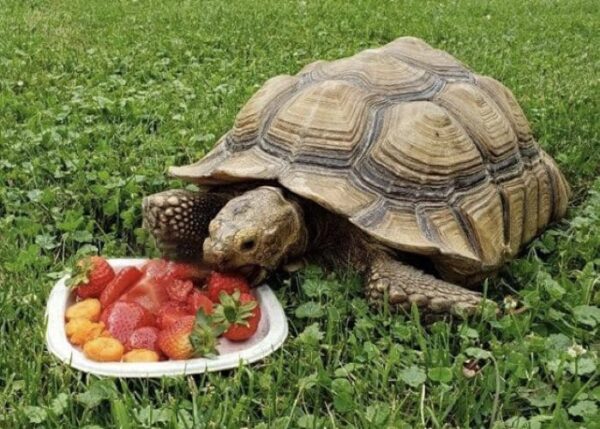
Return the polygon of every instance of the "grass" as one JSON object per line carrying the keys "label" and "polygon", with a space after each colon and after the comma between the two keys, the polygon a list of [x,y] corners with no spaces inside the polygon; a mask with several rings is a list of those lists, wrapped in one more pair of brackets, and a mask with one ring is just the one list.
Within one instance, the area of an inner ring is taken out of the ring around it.
{"label": "grass", "polygon": [[[600,233],[600,151],[598,116],[599,15],[596,1],[468,1],[439,3],[416,1],[242,1],[0,1],[0,349],[0,427],[200,427],[255,428],[388,427],[597,428],[599,419]],[[229,128],[238,109],[267,78],[283,73],[294,73],[312,60],[339,58],[403,35],[414,35],[448,51],[480,73],[496,77],[513,90],[531,122],[538,141],[558,162],[576,191],[567,220],[553,227],[485,286],[500,303],[506,295],[523,310],[497,318],[421,324],[415,314],[393,316],[367,309],[357,280],[351,276],[331,277],[311,267],[292,279],[281,279],[277,292],[289,317],[291,333],[284,347],[260,363],[223,373],[157,380],[101,379],[72,370],[49,356],[44,345],[44,305],[53,282],[81,252],[98,250],[107,255],[153,255],[155,251],[140,226],[140,197],[179,184],[165,179],[165,167],[198,159]]]}

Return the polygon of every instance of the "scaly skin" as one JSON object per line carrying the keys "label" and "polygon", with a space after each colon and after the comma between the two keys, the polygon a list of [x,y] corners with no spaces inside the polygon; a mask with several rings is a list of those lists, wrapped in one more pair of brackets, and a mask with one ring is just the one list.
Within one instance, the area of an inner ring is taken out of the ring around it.
{"label": "scaly skin", "polygon": [[142,203],[144,226],[154,237],[158,247],[163,254],[171,259],[198,262],[202,260],[202,245],[208,233],[209,222],[213,219],[226,202],[230,199],[231,195],[219,193],[200,193],[179,189],[169,190],[146,197]]}
{"label": "scaly skin", "polygon": [[473,314],[481,307],[482,294],[439,279],[413,267],[396,260],[384,254],[380,254],[372,262],[368,273],[366,285],[366,293],[370,302],[376,304],[383,303],[386,295],[392,308],[408,310],[414,304],[428,312],[435,313],[448,312],[459,316]]}

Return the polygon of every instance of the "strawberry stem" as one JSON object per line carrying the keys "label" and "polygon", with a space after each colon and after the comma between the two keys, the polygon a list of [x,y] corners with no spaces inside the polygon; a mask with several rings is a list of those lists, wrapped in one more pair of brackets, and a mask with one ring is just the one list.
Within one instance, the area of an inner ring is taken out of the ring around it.
{"label": "strawberry stem", "polygon": [[195,352],[195,356],[207,357],[208,358],[214,357],[219,354],[219,353],[216,347],[218,336],[223,333],[222,328],[217,325],[215,326],[211,317],[206,314],[201,307],[196,314],[195,324],[191,334],[190,335],[190,342]]}
{"label": "strawberry stem", "polygon": [[240,299],[240,293],[237,289],[233,294],[229,295],[221,291],[219,298],[220,302],[215,308],[212,319],[216,323],[223,326],[226,331],[231,325],[241,325],[246,327],[250,326],[248,321],[253,315],[253,311],[258,304],[254,301],[242,303]]}
{"label": "strawberry stem", "polygon": [[66,280],[65,285],[71,289],[74,289],[80,285],[89,282],[89,274],[92,268],[92,260],[88,257],[76,263],[73,269],[70,277]]}

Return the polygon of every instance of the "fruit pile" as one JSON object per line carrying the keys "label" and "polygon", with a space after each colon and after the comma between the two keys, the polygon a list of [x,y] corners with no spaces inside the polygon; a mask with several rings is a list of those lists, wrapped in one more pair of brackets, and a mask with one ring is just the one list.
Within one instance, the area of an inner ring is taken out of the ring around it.
{"label": "fruit pile", "polygon": [[206,271],[196,266],[158,259],[149,260],[141,269],[132,266],[123,268],[116,272],[103,257],[91,256],[78,262],[67,285],[73,288],[77,301],[67,309],[65,331],[71,343],[83,347],[84,354],[90,359],[103,362],[154,362],[167,359],[174,360],[214,356],[217,352],[218,337],[222,336],[232,341],[245,341],[256,332],[261,315],[260,308],[245,279],[237,275]]}

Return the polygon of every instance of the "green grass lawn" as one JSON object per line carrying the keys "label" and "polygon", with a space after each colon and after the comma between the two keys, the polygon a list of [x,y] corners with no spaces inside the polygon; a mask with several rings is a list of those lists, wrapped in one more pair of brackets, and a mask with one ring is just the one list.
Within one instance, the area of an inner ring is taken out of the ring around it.
{"label": "green grass lawn", "polygon": [[[438,3],[417,1],[146,1],[0,1],[0,427],[162,427],[257,428],[386,427],[600,428],[600,334],[600,203],[599,78],[600,15],[596,1],[458,1]],[[289,317],[290,335],[283,348],[259,363],[227,372],[158,380],[101,379],[72,370],[49,355],[44,346],[44,308],[51,286],[80,252],[97,250],[111,256],[157,254],[141,226],[141,197],[178,184],[165,177],[166,166],[189,162],[202,156],[231,125],[239,108],[267,78],[283,73],[294,73],[312,60],[339,58],[411,34],[446,50],[481,74],[491,75],[511,88],[526,112],[538,141],[558,162],[575,190],[567,220],[553,227],[486,286],[491,296],[499,302],[511,295],[525,311],[496,318],[422,324],[416,315],[393,315],[368,311],[356,278],[327,276],[314,267],[279,283],[277,292]],[[470,373],[463,367],[472,358],[480,369]]]}

